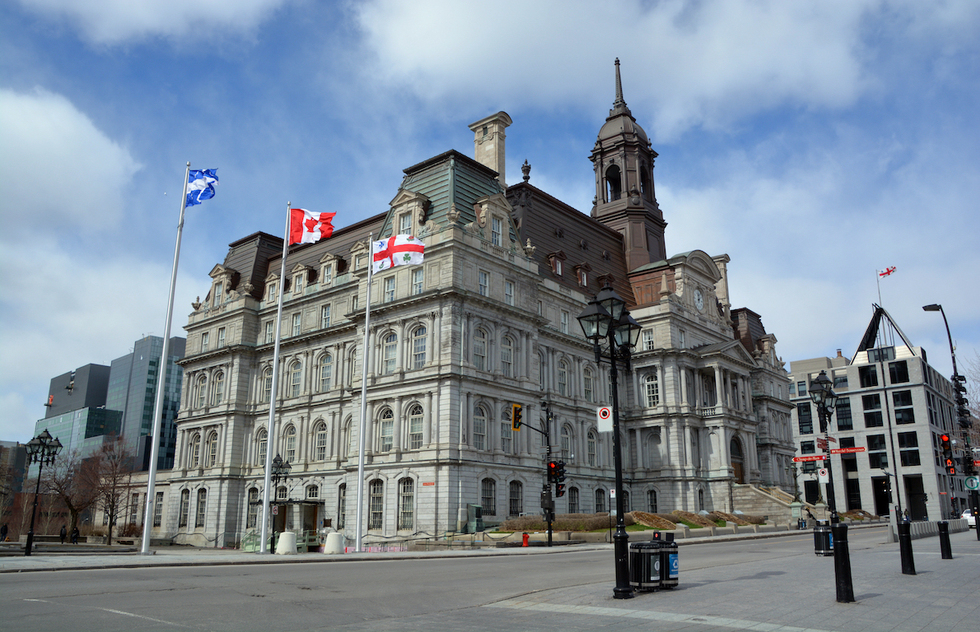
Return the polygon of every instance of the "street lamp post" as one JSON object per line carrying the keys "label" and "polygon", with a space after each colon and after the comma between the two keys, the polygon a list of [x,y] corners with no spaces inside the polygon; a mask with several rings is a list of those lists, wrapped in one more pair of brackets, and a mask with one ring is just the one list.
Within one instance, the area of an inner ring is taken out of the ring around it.
{"label": "street lamp post", "polygon": [[[958,374],[955,356],[955,350],[948,322],[941,304],[931,304],[922,307],[924,311],[939,311],[943,318],[949,342],[953,372],[952,379],[958,422],[964,442],[967,458],[967,468],[963,473],[976,475],[976,469],[973,464],[974,458],[970,443],[970,435],[969,430],[973,423],[967,405],[967,401],[964,395],[965,388],[961,382],[965,382],[965,377]],[[971,510],[975,518],[980,517],[980,492],[975,489],[970,491]],[[976,539],[980,540],[980,526],[978,526]]]}
{"label": "street lamp post", "polygon": [[629,370],[630,351],[637,343],[641,327],[630,315],[625,302],[611,287],[606,286],[593,299],[577,318],[587,339],[593,344],[597,365],[602,360],[605,345],[605,354],[610,364],[610,376],[613,417],[613,438],[616,500],[616,530],[613,537],[614,545],[616,584],[613,598],[624,599],[633,597],[633,590],[630,583],[628,551],[628,535],[625,530],[624,515],[622,461],[619,420],[617,361],[622,362],[625,369]]}
{"label": "street lamp post", "polygon": [[33,548],[35,519],[37,510],[40,481],[44,463],[53,464],[55,457],[63,448],[61,442],[56,438],[52,438],[47,429],[27,443],[26,448],[29,465],[35,463],[39,464],[38,474],[31,519],[30,528],[27,537],[25,556],[30,556]]}
{"label": "street lamp post", "polygon": [[[271,503],[276,504],[275,498],[278,496],[278,487],[280,482],[285,482],[291,469],[290,462],[282,460],[281,456],[278,453],[273,460],[271,471],[271,478],[273,494]],[[273,524],[270,545],[270,551],[274,553],[275,537],[275,515],[272,519]]]}
{"label": "street lamp post", "polygon": [[836,508],[834,483],[832,473],[829,431],[829,418],[835,408],[838,397],[832,388],[832,383],[825,371],[821,371],[817,378],[812,381],[810,391],[811,397],[817,408],[820,430],[824,437],[825,466],[828,474],[827,495],[828,504],[831,515],[831,523],[837,523],[839,519]]}

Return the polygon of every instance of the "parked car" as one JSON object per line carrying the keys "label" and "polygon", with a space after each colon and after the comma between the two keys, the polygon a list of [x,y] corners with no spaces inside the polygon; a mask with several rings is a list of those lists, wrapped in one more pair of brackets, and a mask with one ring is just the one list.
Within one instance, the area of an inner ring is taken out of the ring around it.
{"label": "parked car", "polygon": [[976,518],[973,514],[971,509],[967,508],[969,509],[964,510],[961,516],[961,518],[968,520],[968,524],[970,528],[977,528]]}

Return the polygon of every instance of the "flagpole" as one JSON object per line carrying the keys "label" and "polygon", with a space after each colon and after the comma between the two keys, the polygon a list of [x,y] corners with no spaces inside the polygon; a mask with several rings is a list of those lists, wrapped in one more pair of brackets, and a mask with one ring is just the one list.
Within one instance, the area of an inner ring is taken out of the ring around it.
{"label": "flagpole", "polygon": [[275,324],[275,335],[269,415],[267,433],[266,459],[264,474],[263,511],[259,554],[267,554],[271,551],[267,549],[271,499],[270,489],[271,483],[271,471],[275,441],[275,415],[278,390],[279,357],[281,334],[281,319],[283,308],[283,303],[287,253],[289,244],[291,203],[287,201],[287,207],[280,275],[278,289],[278,303]]}
{"label": "flagpole", "polygon": [[362,359],[362,380],[360,414],[357,491],[357,505],[355,527],[356,531],[355,540],[355,552],[361,552],[362,548],[363,500],[364,467],[366,444],[366,429],[367,425],[366,414],[366,380],[370,338],[369,333],[371,298],[371,286],[373,275],[373,231],[369,236],[369,248],[365,314],[365,326]]}
{"label": "flagpole", "polygon": [[158,381],[154,407],[153,426],[151,437],[151,451],[149,467],[141,550],[141,555],[149,555],[155,500],[155,483],[163,410],[164,396],[168,364],[171,325],[175,295],[176,278],[185,213],[190,162],[187,161],[181,193],[181,202],[173,261],[168,303],[164,331],[162,353],[158,369]]}

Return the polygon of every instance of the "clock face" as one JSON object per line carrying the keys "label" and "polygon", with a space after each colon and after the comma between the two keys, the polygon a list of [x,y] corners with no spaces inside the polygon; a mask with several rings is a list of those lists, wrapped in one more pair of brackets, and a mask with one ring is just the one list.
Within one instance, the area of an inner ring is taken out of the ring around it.
{"label": "clock face", "polygon": [[700,289],[695,289],[694,296],[695,305],[698,311],[703,311],[704,305],[704,298],[702,293]]}

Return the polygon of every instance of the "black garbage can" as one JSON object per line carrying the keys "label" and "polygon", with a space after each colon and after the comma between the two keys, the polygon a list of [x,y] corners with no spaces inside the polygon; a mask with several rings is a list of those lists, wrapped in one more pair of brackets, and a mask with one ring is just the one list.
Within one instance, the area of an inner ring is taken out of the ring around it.
{"label": "black garbage can", "polygon": [[825,556],[829,556],[833,555],[833,545],[831,527],[828,521],[818,522],[813,528],[814,540],[815,555]]}
{"label": "black garbage can", "polygon": [[673,539],[673,534],[667,534],[668,540],[662,543],[660,547],[660,588],[673,588],[678,585],[679,577],[679,568],[678,545]]}
{"label": "black garbage can", "polygon": [[630,544],[630,582],[632,587],[637,590],[655,590],[659,588],[661,583],[660,560],[660,554],[661,542],[656,540],[648,542],[636,542]]}

